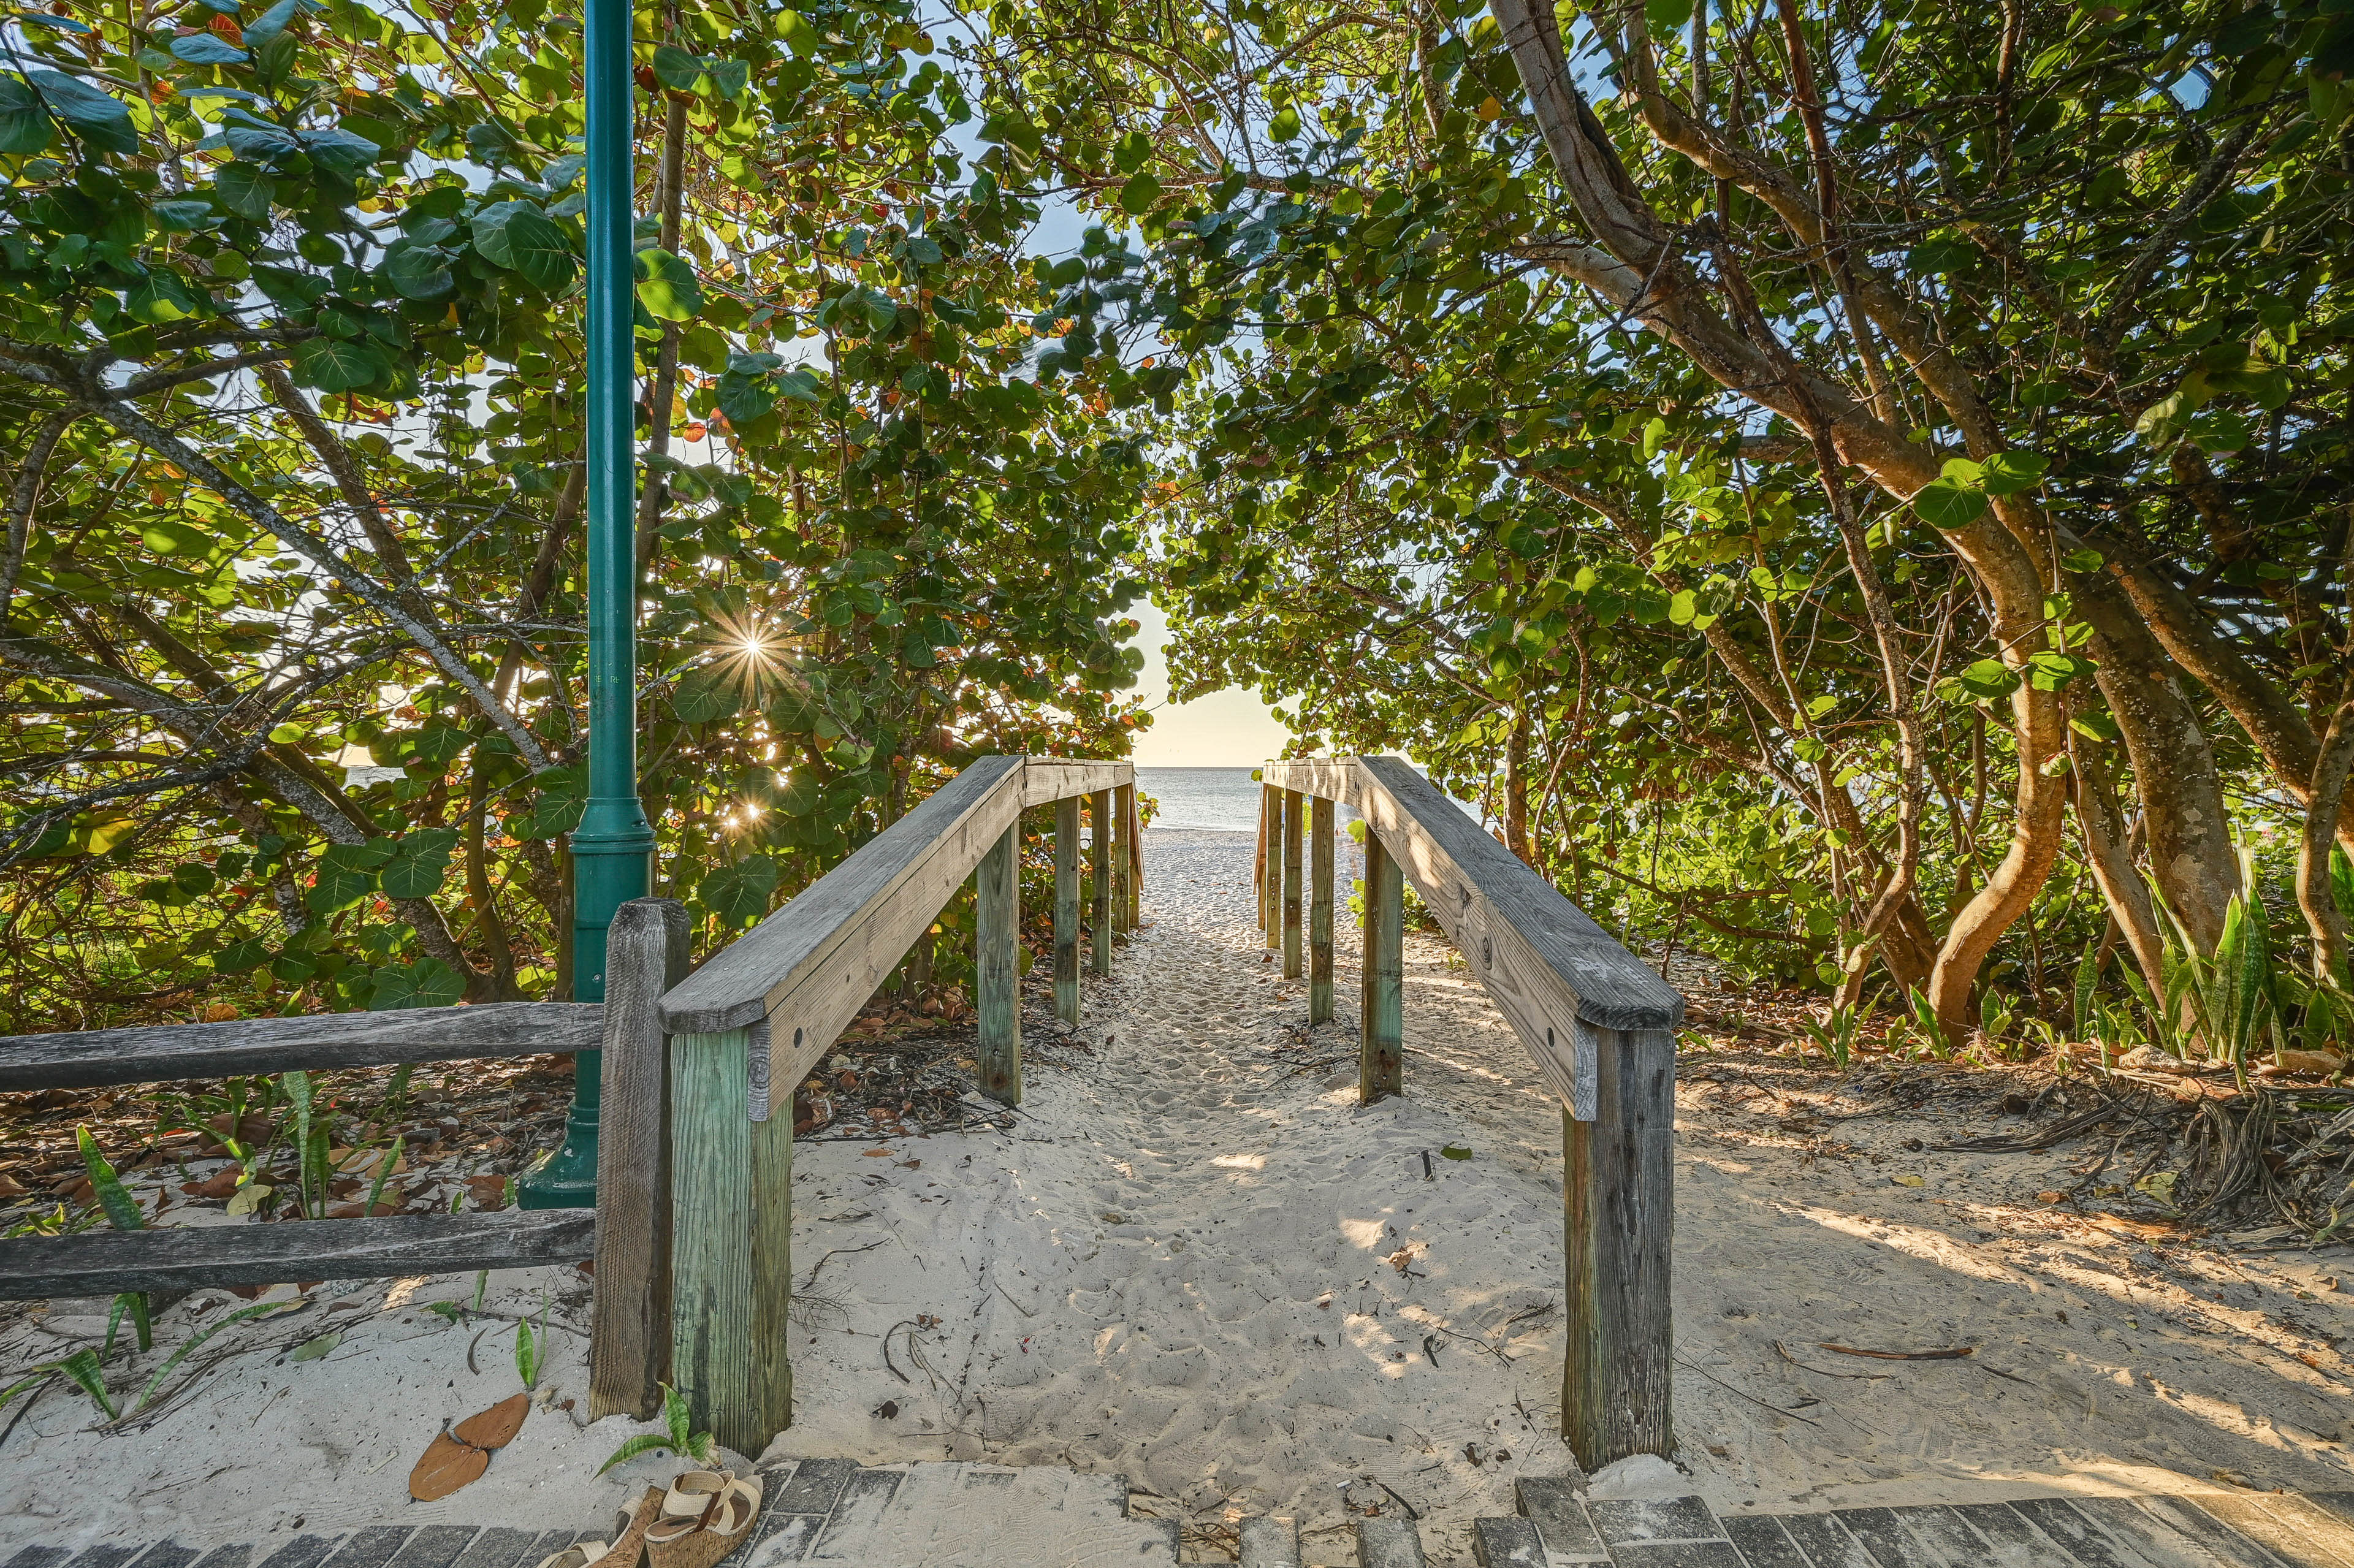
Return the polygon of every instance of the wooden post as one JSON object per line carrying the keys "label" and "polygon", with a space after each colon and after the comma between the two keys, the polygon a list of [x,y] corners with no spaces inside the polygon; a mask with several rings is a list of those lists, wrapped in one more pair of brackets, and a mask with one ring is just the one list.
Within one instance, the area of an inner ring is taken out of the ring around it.
{"label": "wooden post", "polygon": [[1362,1022],[1360,1104],[1370,1104],[1385,1095],[1402,1094],[1403,920],[1403,869],[1371,830],[1365,843],[1365,908],[1361,979]]}
{"label": "wooden post", "polygon": [[1090,868],[1092,878],[1092,908],[1089,957],[1091,972],[1099,978],[1110,976],[1113,943],[1110,842],[1112,791],[1099,789],[1089,798],[1093,833],[1090,847]]}
{"label": "wooden post", "polygon": [[1267,902],[1266,895],[1267,873],[1271,825],[1269,800],[1273,791],[1262,785],[1257,835],[1254,863],[1254,886],[1257,897],[1259,924],[1263,931],[1267,924]]}
{"label": "wooden post", "polygon": [[1282,974],[1285,979],[1299,979],[1303,972],[1302,928],[1302,861],[1304,821],[1304,799],[1300,791],[1286,790],[1283,796],[1283,827]]}
{"label": "wooden post", "polygon": [[755,1122],[747,1112],[750,1052],[768,1052],[766,1022],[749,1029],[674,1035],[669,1044],[672,1160],[673,1300],[671,1356],[674,1384],[688,1403],[692,1424],[739,1453],[757,1456],[791,1420],[791,1374],[787,1354],[791,1275],[791,1126],[790,1115]]}
{"label": "wooden post", "polygon": [[976,868],[977,909],[975,958],[981,1090],[986,1095],[1010,1106],[1021,1102],[1019,962],[1020,885],[1020,825],[1017,818]]}
{"label": "wooden post", "polygon": [[1080,801],[1076,796],[1055,801],[1054,942],[1054,993],[1056,1016],[1066,1024],[1076,1024],[1080,1018]]}
{"label": "wooden post", "polygon": [[1312,800],[1309,929],[1310,1024],[1330,1022],[1334,1016],[1332,969],[1335,871],[1335,802],[1320,795]]}
{"label": "wooden post", "polygon": [[662,993],[685,977],[691,956],[691,924],[683,903],[649,897],[622,903],[609,927],[600,1077],[602,1112],[590,1340],[590,1420],[617,1413],[651,1420],[663,1411],[662,1384],[671,1381],[672,1224],[671,1163],[666,1039],[658,1012]]}
{"label": "wooden post", "polygon": [[1135,787],[1131,784],[1128,789],[1127,832],[1128,836],[1127,922],[1131,932],[1140,927],[1140,890],[1144,869],[1143,853],[1141,842],[1142,821]]}
{"label": "wooden post", "polygon": [[1281,843],[1283,791],[1269,785],[1263,789],[1267,841],[1260,888],[1262,924],[1267,949],[1277,950],[1281,944]]}
{"label": "wooden post", "polygon": [[1674,1032],[1667,1029],[1593,1030],[1597,1073],[1596,1120],[1579,1123],[1564,1109],[1567,1352],[1562,1402],[1563,1436],[1587,1472],[1638,1453],[1668,1456],[1673,1448],[1670,1278],[1673,1209]]}
{"label": "wooden post", "polygon": [[1135,825],[1134,788],[1132,783],[1116,787],[1114,812],[1115,824],[1113,880],[1114,900],[1114,931],[1124,935],[1133,929],[1131,890]]}

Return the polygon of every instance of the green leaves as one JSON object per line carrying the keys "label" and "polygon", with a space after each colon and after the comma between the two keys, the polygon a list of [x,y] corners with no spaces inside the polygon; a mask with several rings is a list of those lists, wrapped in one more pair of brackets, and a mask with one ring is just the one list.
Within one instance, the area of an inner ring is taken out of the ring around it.
{"label": "green leaves", "polygon": [[665,1383],[663,1388],[665,1434],[645,1434],[627,1439],[599,1467],[599,1475],[643,1453],[666,1450],[679,1457],[706,1464],[716,1453],[715,1439],[710,1432],[695,1433],[691,1430],[691,1414],[685,1399]]}
{"label": "green leaves", "polygon": [[1911,504],[1925,522],[1942,532],[1967,528],[1985,514],[1988,505],[1983,491],[1943,476],[1914,494]]}
{"label": "green leaves", "polygon": [[152,325],[165,325],[206,313],[206,305],[172,273],[155,270],[125,296],[126,312],[133,320]]}
{"label": "green leaves", "polygon": [[659,247],[649,247],[636,253],[637,297],[649,314],[661,321],[682,322],[693,320],[703,309],[703,295],[692,266],[683,259]]}
{"label": "green leaves", "polygon": [[1966,528],[1988,513],[1988,496],[2005,496],[2030,492],[2041,482],[2048,466],[2043,457],[2030,451],[2009,450],[1993,454],[1982,463],[1956,458],[1945,462],[1943,475],[1913,495],[1912,505],[1924,521],[1943,532]]}
{"label": "green leaves", "polygon": [[818,32],[799,11],[782,8],[776,15],[773,26],[778,37],[786,44],[795,57],[805,58],[814,56],[822,47],[823,40]]}
{"label": "green leaves", "polygon": [[778,882],[779,869],[776,861],[766,855],[753,855],[733,863],[717,866],[706,873],[695,891],[698,902],[727,926],[749,925],[766,914]]}
{"label": "green leaves", "polygon": [[204,555],[216,544],[214,535],[192,524],[172,517],[155,517],[143,522],[140,529],[143,544],[160,556]]}
{"label": "green leaves", "polygon": [[387,369],[387,362],[376,346],[364,342],[318,336],[298,344],[293,351],[292,373],[296,382],[330,394],[360,390],[375,384]]}
{"label": "green leaves", "polygon": [[522,200],[508,200],[485,207],[474,217],[472,226],[472,242],[477,252],[493,264],[515,272],[540,290],[550,292],[571,281],[578,261],[566,233],[538,207]]}
{"label": "green leaves", "polygon": [[358,844],[332,844],[323,853],[312,888],[304,902],[313,914],[330,914],[355,905],[375,888],[375,871],[391,856],[391,840],[376,840]]}
{"label": "green leaves", "polygon": [[450,266],[454,257],[438,247],[413,245],[403,239],[388,249],[382,269],[384,277],[402,297],[425,302],[447,297],[455,291],[455,280]]}
{"label": "green leaves", "polygon": [[1993,454],[1983,463],[1982,488],[1991,495],[2009,495],[2031,491],[2041,482],[2047,468],[2047,461],[2041,455],[2028,451],[2004,451]]}
{"label": "green leaves", "polygon": [[380,967],[373,975],[374,989],[368,1003],[370,1011],[390,1011],[455,1006],[465,998],[465,980],[441,959],[428,957],[407,965]]}
{"label": "green leaves", "polygon": [[0,154],[36,154],[47,149],[52,137],[51,122],[38,97],[28,83],[15,75],[0,75]]}
{"label": "green leaves", "polygon": [[1161,198],[1163,189],[1157,178],[1149,171],[1140,171],[1129,179],[1121,188],[1118,198],[1120,208],[1130,215],[1141,215],[1150,210]]}
{"label": "green leaves", "polygon": [[387,896],[401,898],[426,898],[438,894],[447,875],[459,834],[455,828],[416,829],[392,841],[390,853],[378,874],[379,885]]}
{"label": "green leaves", "polygon": [[700,725],[731,718],[739,709],[746,683],[742,673],[723,664],[702,667],[686,673],[674,686],[670,700],[673,711],[683,723]]}
{"label": "green leaves", "polygon": [[[23,73],[23,79],[45,107],[90,149],[128,156],[137,149],[137,137],[128,107],[111,96],[74,78],[55,70],[36,68]],[[6,103],[0,101],[0,119],[6,114]]]}
{"label": "green leaves", "polygon": [[198,65],[231,65],[246,63],[249,58],[246,51],[230,45],[220,35],[207,30],[174,37],[168,47],[171,55],[184,63]]}
{"label": "green leaves", "polygon": [[[727,100],[739,99],[748,84],[749,66],[743,60],[693,55],[671,43],[657,47],[652,66],[655,78],[665,87],[680,92],[694,92]],[[780,36],[785,26],[779,23]]]}

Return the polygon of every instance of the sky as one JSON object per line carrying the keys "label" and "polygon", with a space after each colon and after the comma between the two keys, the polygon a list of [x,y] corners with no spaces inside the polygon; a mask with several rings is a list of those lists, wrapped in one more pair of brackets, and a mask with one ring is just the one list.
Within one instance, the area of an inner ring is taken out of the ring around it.
{"label": "sky", "polygon": [[1153,707],[1154,724],[1139,736],[1133,760],[1140,767],[1255,767],[1279,755],[1289,736],[1253,691],[1232,687],[1180,705],[1169,705],[1167,668],[1161,650],[1168,635],[1166,620],[1159,609],[1145,601],[1131,609],[1140,624],[1136,642],[1146,657],[1139,677],[1139,691]]}

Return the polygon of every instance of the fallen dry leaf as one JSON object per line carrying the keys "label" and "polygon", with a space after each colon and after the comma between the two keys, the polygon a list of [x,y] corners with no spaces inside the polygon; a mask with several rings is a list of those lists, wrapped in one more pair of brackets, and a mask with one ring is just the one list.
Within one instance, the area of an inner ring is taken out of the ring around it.
{"label": "fallen dry leaf", "polygon": [[239,1166],[232,1165],[202,1181],[183,1184],[182,1192],[197,1197],[215,1200],[224,1200],[235,1194],[242,1173]]}
{"label": "fallen dry leaf", "polygon": [[529,1409],[530,1394],[523,1392],[457,1424],[451,1432],[461,1441],[481,1449],[491,1450],[504,1446],[517,1435]]}
{"label": "fallen dry leaf", "polygon": [[2170,1224],[2131,1220],[2113,1214],[2096,1212],[2086,1216],[2096,1225],[2120,1233],[2142,1236],[2158,1236],[2176,1234],[2176,1227]]}
{"label": "fallen dry leaf", "polygon": [[488,1451],[458,1441],[446,1432],[436,1436],[411,1471],[408,1492],[414,1500],[429,1501],[443,1498],[479,1478],[487,1468],[490,1457]]}
{"label": "fallen dry leaf", "polygon": [[506,1446],[515,1437],[529,1410],[531,1394],[523,1392],[463,1420],[435,1438],[412,1470],[408,1489],[414,1500],[429,1501],[445,1497],[481,1478],[488,1467],[491,1451]]}

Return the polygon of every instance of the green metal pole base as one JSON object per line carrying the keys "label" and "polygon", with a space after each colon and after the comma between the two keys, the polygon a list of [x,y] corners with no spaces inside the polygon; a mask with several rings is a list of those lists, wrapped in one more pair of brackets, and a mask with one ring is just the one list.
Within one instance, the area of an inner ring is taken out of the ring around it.
{"label": "green metal pole base", "polygon": [[[593,800],[570,841],[575,870],[574,999],[580,1001],[604,1001],[607,938],[613,915],[621,903],[646,895],[650,887],[654,836],[635,795],[617,800]],[[576,1054],[574,1100],[567,1118],[564,1141],[553,1155],[517,1181],[518,1202],[525,1209],[593,1207],[596,1198],[598,1140],[601,1099],[601,1052],[591,1050]]]}
{"label": "green metal pole base", "polygon": [[595,1207],[597,1191],[599,1106],[594,1097],[601,1071],[601,1052],[583,1051],[576,1055],[576,1097],[567,1118],[563,1141],[556,1151],[516,1180],[518,1206],[529,1210]]}

